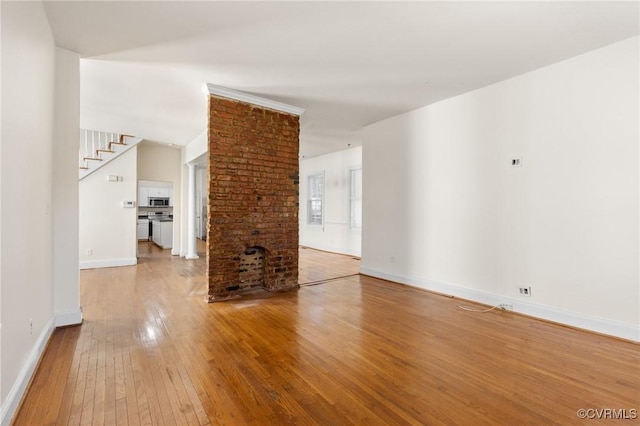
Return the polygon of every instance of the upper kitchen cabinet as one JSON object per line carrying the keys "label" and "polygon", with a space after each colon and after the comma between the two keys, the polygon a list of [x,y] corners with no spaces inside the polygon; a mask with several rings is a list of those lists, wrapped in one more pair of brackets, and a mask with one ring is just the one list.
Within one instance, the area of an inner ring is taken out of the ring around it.
{"label": "upper kitchen cabinet", "polygon": [[149,187],[148,189],[149,191],[148,196],[151,197],[157,197],[166,198],[170,197],[171,188],[163,187]]}
{"label": "upper kitchen cabinet", "polygon": [[155,207],[159,205],[167,206],[167,204],[157,204],[159,198],[162,202],[162,199],[168,199],[168,206],[173,207],[173,182],[168,182],[154,181],[138,180],[139,192],[139,198],[138,202],[140,207]]}
{"label": "upper kitchen cabinet", "polygon": [[149,189],[148,187],[139,187],[139,191],[138,204],[139,207],[148,207]]}

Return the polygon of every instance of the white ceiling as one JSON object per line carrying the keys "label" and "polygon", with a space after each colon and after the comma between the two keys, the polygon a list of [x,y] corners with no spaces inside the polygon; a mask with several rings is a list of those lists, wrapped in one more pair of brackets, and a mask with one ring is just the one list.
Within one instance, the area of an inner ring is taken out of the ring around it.
{"label": "white ceiling", "polygon": [[307,109],[301,120],[301,154],[309,157],[360,144],[360,130],[362,126],[569,58],[605,45],[640,34],[638,2],[450,2],[148,2],[49,1],[44,4],[57,45],[81,53],[81,123],[83,127],[133,134],[152,141],[185,145],[206,129],[206,98],[203,92],[204,83],[212,83]]}

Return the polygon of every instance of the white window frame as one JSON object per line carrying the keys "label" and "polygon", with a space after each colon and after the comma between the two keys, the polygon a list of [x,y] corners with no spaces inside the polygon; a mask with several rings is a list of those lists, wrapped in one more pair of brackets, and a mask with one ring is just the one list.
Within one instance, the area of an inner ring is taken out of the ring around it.
{"label": "white window frame", "polygon": [[[325,195],[325,173],[323,171],[310,174],[307,177],[307,198],[306,202],[307,210],[307,225],[317,227],[324,227]],[[321,179],[322,185],[320,191],[321,193],[319,197],[314,193],[315,179]],[[314,218],[312,204],[315,204],[319,202],[320,204],[319,221]]]}
{"label": "white window frame", "polygon": [[[356,231],[362,231],[362,167],[360,166],[358,167],[350,168],[349,173],[349,229]],[[354,215],[354,203],[359,203],[359,214],[360,212],[359,223],[355,220]],[[356,190],[355,185],[354,174],[359,172],[360,176],[360,185],[359,192]]]}

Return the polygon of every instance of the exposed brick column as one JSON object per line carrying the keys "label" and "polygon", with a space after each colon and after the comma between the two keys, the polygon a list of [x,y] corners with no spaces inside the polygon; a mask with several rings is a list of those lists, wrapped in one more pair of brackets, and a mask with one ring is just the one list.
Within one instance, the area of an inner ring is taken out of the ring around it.
{"label": "exposed brick column", "polygon": [[[269,290],[285,290],[298,286],[298,257],[299,117],[248,103],[211,95],[209,101],[209,199],[208,222],[208,273],[210,302],[227,299],[248,288],[261,286]],[[261,247],[265,253],[262,286],[259,280],[240,280],[242,258],[246,250],[254,247]]]}

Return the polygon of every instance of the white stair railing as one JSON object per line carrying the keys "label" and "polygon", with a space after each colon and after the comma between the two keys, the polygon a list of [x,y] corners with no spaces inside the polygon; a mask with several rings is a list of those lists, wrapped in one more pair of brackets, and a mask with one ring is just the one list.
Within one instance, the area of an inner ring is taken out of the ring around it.
{"label": "white stair railing", "polygon": [[87,168],[88,166],[87,161],[101,161],[100,152],[109,152],[113,151],[111,143],[122,143],[126,137],[131,137],[128,135],[121,135],[117,133],[96,130],[84,129],[80,129],[79,164],[80,168]]}
{"label": "white stair railing", "polygon": [[130,135],[96,130],[84,129],[80,129],[79,152],[79,179],[81,180],[88,176],[138,144],[143,139]]}

